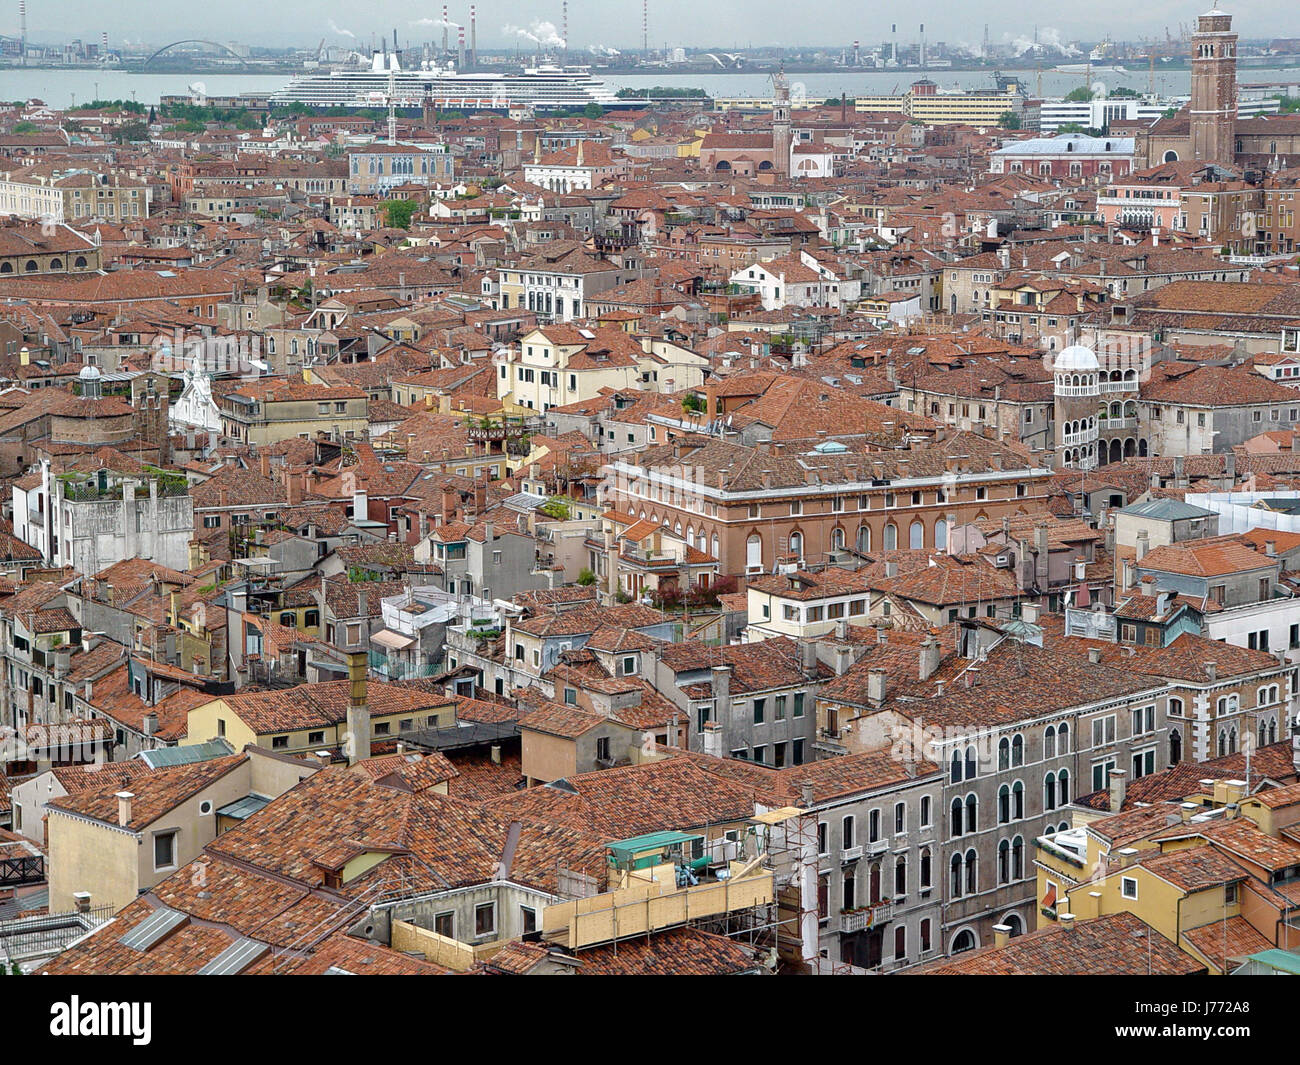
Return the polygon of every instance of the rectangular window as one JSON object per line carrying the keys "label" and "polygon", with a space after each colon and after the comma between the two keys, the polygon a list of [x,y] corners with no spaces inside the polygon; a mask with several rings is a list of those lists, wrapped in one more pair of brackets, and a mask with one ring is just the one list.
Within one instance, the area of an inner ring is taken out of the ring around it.
{"label": "rectangular window", "polygon": [[932,824],[931,817],[931,797],[927,795],[921,797],[920,804],[920,823],[921,827],[928,827]]}
{"label": "rectangular window", "polygon": [[1138,896],[1138,882],[1136,878],[1126,877],[1121,877],[1121,893],[1124,898],[1137,900]]}
{"label": "rectangular window", "polygon": [[753,700],[753,724],[762,724],[765,720],[765,706],[766,700],[761,698]]}
{"label": "rectangular window", "polygon": [[535,908],[520,905],[521,933],[531,933],[537,931],[537,913]]}
{"label": "rectangular window", "polygon": [[775,697],[774,708],[774,718],[779,721],[784,720],[786,716],[787,700],[787,695],[780,695]]}
{"label": "rectangular window", "polygon": [[177,863],[176,852],[176,831],[155,833],[154,838],[154,867],[156,871],[175,867]]}
{"label": "rectangular window", "polygon": [[1092,747],[1099,747],[1114,743],[1116,734],[1115,729],[1115,715],[1109,715],[1104,717],[1094,718],[1091,723],[1092,733]]}
{"label": "rectangular window", "polygon": [[434,933],[449,939],[455,939],[455,911],[444,911],[435,915],[434,920]]}
{"label": "rectangular window", "polygon": [[847,849],[854,847],[855,818],[852,814],[842,818],[842,848]]}
{"label": "rectangular window", "polygon": [[286,734],[281,736],[276,736],[272,738],[272,745],[273,749],[286,749],[288,746],[289,738]]}
{"label": "rectangular window", "polygon": [[800,718],[804,716],[804,692],[796,692],[793,696],[793,717]]}
{"label": "rectangular window", "polygon": [[475,933],[476,937],[491,935],[495,933],[495,902],[476,905],[475,910]]}
{"label": "rectangular window", "polygon": [[895,803],[895,819],[894,830],[895,834],[906,832],[906,805],[902,802]]}

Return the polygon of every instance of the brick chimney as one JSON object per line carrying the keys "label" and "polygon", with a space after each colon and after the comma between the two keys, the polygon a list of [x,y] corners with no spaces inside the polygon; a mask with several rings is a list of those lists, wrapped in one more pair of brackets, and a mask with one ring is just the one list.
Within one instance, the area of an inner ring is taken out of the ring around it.
{"label": "brick chimney", "polygon": [[354,765],[359,761],[371,757],[371,725],[367,702],[367,652],[348,653],[349,698],[346,717],[347,735],[345,747],[349,765]]}

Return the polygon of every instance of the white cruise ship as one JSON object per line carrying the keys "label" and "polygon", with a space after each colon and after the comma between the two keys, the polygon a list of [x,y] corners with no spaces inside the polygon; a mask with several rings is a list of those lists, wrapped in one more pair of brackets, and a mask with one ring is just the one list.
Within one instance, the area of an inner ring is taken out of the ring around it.
{"label": "white cruise ship", "polygon": [[434,106],[505,110],[518,105],[535,109],[582,108],[594,102],[604,108],[627,106],[586,68],[542,65],[510,73],[468,73],[427,63],[419,69],[402,69],[396,56],[376,52],[369,70],[332,72],[301,75],[269,96],[272,106],[300,103],[315,107],[387,107],[390,100],[398,108],[420,107],[430,97]]}

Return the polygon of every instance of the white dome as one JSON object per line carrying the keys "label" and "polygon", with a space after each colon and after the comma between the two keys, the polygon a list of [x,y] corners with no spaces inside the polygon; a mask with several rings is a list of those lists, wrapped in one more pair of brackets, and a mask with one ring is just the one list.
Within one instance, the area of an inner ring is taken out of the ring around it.
{"label": "white dome", "polygon": [[1072,345],[1062,350],[1054,359],[1052,367],[1054,373],[1079,372],[1096,372],[1100,370],[1100,363],[1092,350],[1084,345]]}
{"label": "white dome", "polygon": [[101,379],[101,374],[98,368],[92,365],[87,365],[80,370],[78,376],[80,381],[97,381]]}

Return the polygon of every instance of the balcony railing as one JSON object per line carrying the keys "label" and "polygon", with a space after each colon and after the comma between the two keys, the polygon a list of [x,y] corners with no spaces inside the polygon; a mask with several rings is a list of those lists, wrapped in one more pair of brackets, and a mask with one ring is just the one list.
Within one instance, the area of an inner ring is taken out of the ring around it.
{"label": "balcony railing", "polygon": [[1139,391],[1139,382],[1135,379],[1130,380],[1116,381],[1103,381],[1100,385],[1100,391],[1108,393],[1112,393],[1131,392],[1135,393]]}
{"label": "balcony railing", "polygon": [[1123,417],[1119,418],[1098,418],[1098,428],[1103,431],[1110,431],[1134,429],[1137,425],[1137,417]]}
{"label": "balcony railing", "polygon": [[1091,428],[1072,433],[1062,433],[1062,445],[1069,446],[1091,443],[1097,440],[1098,432],[1097,428]]}
{"label": "balcony railing", "polygon": [[841,851],[841,863],[848,863],[856,861],[863,857],[864,849],[861,844],[856,846],[843,848]]}

